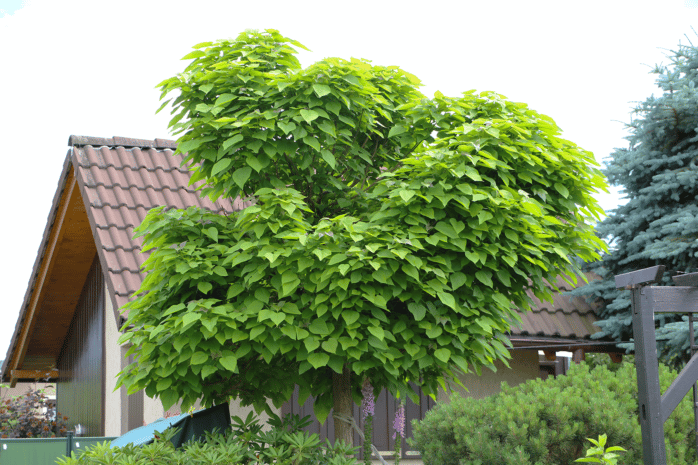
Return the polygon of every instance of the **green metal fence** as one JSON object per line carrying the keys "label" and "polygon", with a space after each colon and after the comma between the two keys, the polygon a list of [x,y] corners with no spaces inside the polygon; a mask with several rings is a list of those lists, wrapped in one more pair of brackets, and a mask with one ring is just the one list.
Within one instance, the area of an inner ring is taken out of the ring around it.
{"label": "green metal fence", "polygon": [[114,437],[75,437],[67,438],[28,439],[0,439],[0,465],[54,465],[57,459],[65,456],[69,451],[77,452],[86,447],[98,443],[115,439]]}

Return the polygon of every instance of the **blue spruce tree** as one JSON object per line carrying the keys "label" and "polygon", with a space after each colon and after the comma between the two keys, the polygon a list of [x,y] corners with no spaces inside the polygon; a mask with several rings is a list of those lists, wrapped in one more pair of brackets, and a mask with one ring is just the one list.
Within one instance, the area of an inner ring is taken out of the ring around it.
{"label": "blue spruce tree", "polygon": [[[629,292],[615,290],[614,275],[661,264],[671,271],[694,272],[698,270],[698,129],[698,47],[682,45],[668,56],[671,63],[667,66],[657,66],[653,71],[657,76],[656,82],[661,91],[659,97],[651,96],[636,107],[634,117],[629,124],[629,148],[615,149],[605,171],[610,184],[622,187],[627,203],[611,212],[597,227],[597,234],[609,242],[611,251],[600,261],[590,267],[603,278],[577,290],[576,294],[585,294],[603,304],[599,312],[602,331],[597,336],[627,342],[632,336]],[[679,364],[689,351],[686,322],[672,315],[658,315],[658,345],[665,362]],[[663,283],[671,284],[668,276]]]}

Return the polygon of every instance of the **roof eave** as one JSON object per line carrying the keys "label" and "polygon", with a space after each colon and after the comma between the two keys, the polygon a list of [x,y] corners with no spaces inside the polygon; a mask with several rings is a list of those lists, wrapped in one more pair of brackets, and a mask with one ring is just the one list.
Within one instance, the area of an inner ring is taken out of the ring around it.
{"label": "roof eave", "polygon": [[32,319],[34,310],[30,304],[36,301],[36,295],[41,292],[37,287],[41,272],[46,270],[49,264],[45,262],[46,254],[56,237],[56,222],[59,218],[60,210],[66,207],[68,202],[65,194],[70,195],[76,183],[69,150],[64,163],[47,221],[43,236],[41,241],[20,312],[0,374],[0,380],[11,383],[13,387],[19,379],[12,377],[12,370],[16,370],[27,349],[26,345],[33,323]]}

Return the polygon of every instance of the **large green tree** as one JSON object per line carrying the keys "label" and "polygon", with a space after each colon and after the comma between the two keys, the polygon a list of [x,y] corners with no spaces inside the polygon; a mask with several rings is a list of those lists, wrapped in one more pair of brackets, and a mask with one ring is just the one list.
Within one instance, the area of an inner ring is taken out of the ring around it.
{"label": "large green tree", "polygon": [[[611,243],[611,252],[591,267],[604,278],[577,290],[581,294],[586,294],[603,303],[599,313],[602,319],[599,325],[602,329],[599,335],[622,341],[632,338],[632,323],[629,292],[615,290],[614,276],[620,274],[660,264],[670,270],[663,282],[670,285],[669,275],[679,272],[698,272],[698,166],[698,94],[695,87],[698,82],[698,48],[692,46],[681,46],[669,56],[669,66],[656,66],[653,72],[657,75],[658,96],[651,96],[636,107],[634,119],[627,125],[629,132],[629,146],[613,151],[605,171],[611,184],[622,187],[627,203],[612,211],[597,227],[598,235]],[[666,361],[678,363],[688,351],[687,324],[683,323],[665,325],[676,317],[664,314],[656,316],[660,327],[658,337],[660,350]]]}
{"label": "large green tree", "polygon": [[[177,152],[186,153],[196,179],[206,182],[201,195],[247,198],[253,205],[230,217],[199,210],[152,210],[137,230],[151,254],[144,267],[148,273],[136,300],[129,304],[128,330],[120,342],[130,341],[137,362],[125,369],[119,380],[133,391],[144,388],[148,396],[159,396],[166,407],[181,399],[186,407],[202,396],[205,405],[233,398],[260,408],[269,400],[278,406],[290,398],[295,385],[300,385],[301,401],[312,393],[318,418],[323,422],[333,405],[337,415],[351,416],[351,402],[360,400],[362,383],[367,378],[377,392],[384,388],[397,395],[414,395],[407,383],[416,382],[429,394],[462,372],[488,367],[508,357],[506,333],[517,318],[514,308],[528,309],[527,288],[542,298],[551,297],[546,280],[577,271],[573,256],[592,260],[601,246],[588,222],[602,212],[591,195],[605,186],[592,154],[559,137],[560,130],[550,118],[492,92],[428,99],[418,91],[419,79],[395,67],[375,66],[364,60],[329,58],[302,69],[294,53],[301,44],[272,31],[242,33],[236,40],[200,44],[185,59],[192,60],[183,73],[160,84],[164,96],[174,95],[171,127],[180,135]],[[350,439],[350,431],[335,419],[337,438]]]}

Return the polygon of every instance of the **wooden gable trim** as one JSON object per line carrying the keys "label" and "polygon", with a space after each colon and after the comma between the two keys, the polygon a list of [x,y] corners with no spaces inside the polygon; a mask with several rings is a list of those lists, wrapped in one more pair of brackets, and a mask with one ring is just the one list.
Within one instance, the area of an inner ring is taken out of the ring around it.
{"label": "wooden gable trim", "polygon": [[51,369],[47,370],[12,370],[11,373],[12,379],[15,380],[24,379],[37,381],[38,380],[44,380],[48,379],[53,380],[59,378],[59,371],[56,369]]}
{"label": "wooden gable trim", "polygon": [[52,226],[46,250],[37,276],[23,324],[17,340],[17,344],[7,369],[10,373],[10,386],[15,387],[19,378],[14,375],[18,368],[21,360],[25,357],[36,321],[36,313],[42,302],[44,296],[42,292],[45,283],[53,268],[54,262],[53,255],[63,236],[63,225],[67,215],[71,201],[76,191],[77,182],[74,169],[70,168],[66,182],[66,187],[62,195],[56,218]]}

